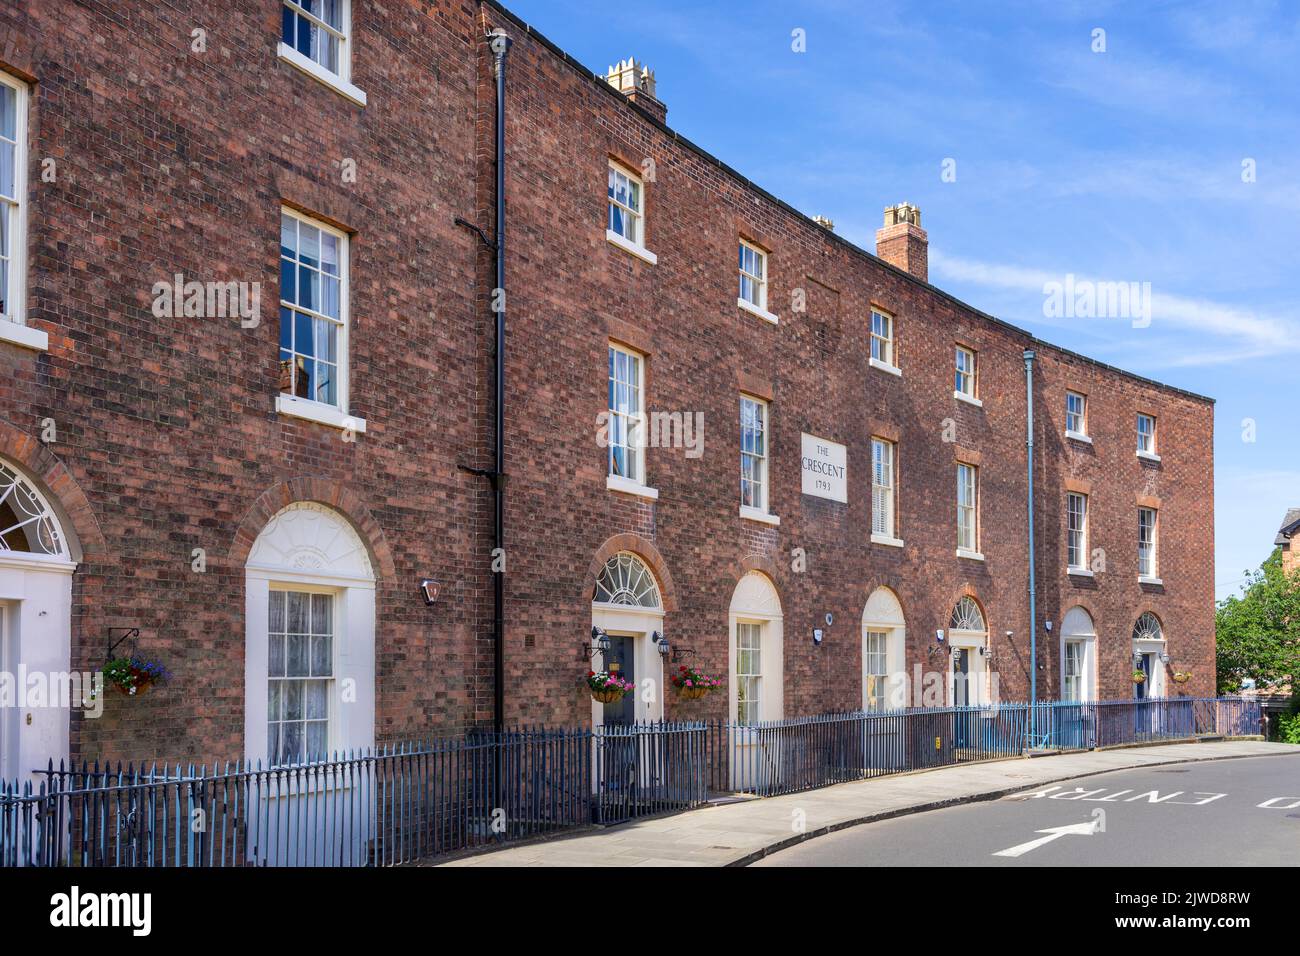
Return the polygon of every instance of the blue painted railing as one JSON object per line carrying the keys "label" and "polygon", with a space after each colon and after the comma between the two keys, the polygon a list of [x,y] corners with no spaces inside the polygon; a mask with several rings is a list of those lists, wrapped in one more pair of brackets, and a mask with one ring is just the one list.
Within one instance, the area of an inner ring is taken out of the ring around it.
{"label": "blue painted railing", "polygon": [[1253,700],[1180,698],[1092,703],[1005,703],[984,707],[938,708],[825,715],[747,725],[724,721],[642,724],[567,730],[521,728],[501,734],[482,733],[335,755],[328,760],[284,767],[237,763],[208,766],[49,767],[24,783],[0,783],[0,867],[37,866],[165,867],[394,865],[595,824],[610,824],[700,806],[713,793],[783,794],[872,777],[971,761],[1011,757],[1039,748],[1072,750],[1204,735],[1241,736],[1260,732],[1260,705]]}

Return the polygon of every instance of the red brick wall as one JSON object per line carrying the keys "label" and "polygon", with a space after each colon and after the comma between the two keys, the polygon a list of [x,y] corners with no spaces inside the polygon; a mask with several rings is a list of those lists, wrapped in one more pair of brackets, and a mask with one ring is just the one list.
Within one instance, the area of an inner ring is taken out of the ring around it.
{"label": "red brick wall", "polygon": [[[437,732],[491,716],[490,501],[483,481],[459,467],[491,464],[491,260],[456,215],[491,226],[492,89],[476,6],[356,4],[353,79],[370,97],[364,110],[274,58],[280,20],[274,4],[243,0],[204,21],[143,2],[97,6],[40,4],[0,10],[0,66],[36,79],[31,110],[30,320],[52,339],[44,355],[0,345],[0,452],[56,479],[87,553],[75,581],[74,664],[97,666],[110,627],[140,626],[140,650],[166,660],[177,681],[143,700],[111,699],[104,719],[74,723],[74,749],[85,756],[229,757],[243,748],[243,573],[238,544],[270,501],[312,496],[337,504],[366,534],[381,570],[377,622],[379,739]],[[580,684],[597,556],[631,544],[665,572],[668,639],[696,649],[699,667],[726,671],[728,602],[741,573],[757,567],[774,578],[784,606],[786,715],[860,705],[860,612],[877,585],[895,589],[907,615],[910,669],[964,592],[984,606],[1005,697],[1028,692],[1023,348],[1032,340],[853,250],[670,137],[507,21],[516,43],[509,62],[507,716],[510,721],[585,723],[591,705]],[[1212,691],[1211,406],[1039,346],[1040,618],[1058,621],[1076,600],[1091,609],[1101,636],[1102,692],[1125,695],[1129,630],[1142,609],[1163,617],[1175,665],[1196,671],[1192,692]],[[354,444],[332,429],[275,415],[278,208],[285,201],[352,231],[352,411],[370,426]],[[647,352],[648,409],[705,413],[704,457],[652,448],[647,470],[657,503],[607,491],[595,417],[605,408],[606,344],[612,337]],[[150,287],[177,272],[201,279],[263,282],[263,323],[250,331],[232,321],[153,318]],[[771,392],[771,497],[778,529],[739,518],[737,400],[740,389]],[[604,241],[606,160],[657,163],[646,197],[650,267]],[[1085,591],[1061,575],[1065,477],[1094,482],[1094,546],[1107,546],[1112,568]],[[898,438],[902,550],[869,544],[871,434]],[[848,445],[849,504],[800,495],[800,431]],[[984,563],[955,558],[955,458],[981,464]],[[736,309],[736,234],[768,247],[774,326]],[[1135,578],[1136,495],[1161,498],[1163,593],[1143,593]],[[1094,452],[1063,448],[1061,394],[1081,376],[1093,402]],[[873,302],[896,315],[901,380],[867,366],[866,337]],[[952,400],[953,340],[980,350],[982,410]],[[1160,415],[1162,463],[1156,470],[1135,462],[1132,415],[1139,405]],[[1056,646],[1043,640],[1039,693],[1056,691]],[[441,603],[426,610],[414,587],[427,574],[444,582]],[[668,709],[673,716],[724,713],[718,696]],[[46,416],[58,422],[58,440],[42,452],[33,445]],[[189,51],[193,28],[208,29],[208,53]],[[208,573],[190,571],[191,548],[207,549]],[[829,611],[835,620],[819,648],[810,636]],[[57,159],[57,181],[39,182],[43,157]],[[357,183],[342,182],[343,159],[357,159]],[[807,551],[807,573],[791,570],[794,548]],[[805,290],[808,312],[791,311],[794,290]],[[287,103],[312,120],[293,124]]]}
{"label": "red brick wall", "polygon": [[[364,110],[278,60],[279,4],[245,0],[197,14],[154,3],[7,4],[0,8],[0,65],[35,79],[30,121],[29,322],[50,333],[48,354],[0,345],[0,415],[17,436],[37,437],[46,416],[57,422],[58,438],[48,449],[85,496],[104,543],[75,574],[74,666],[99,667],[110,627],[140,627],[139,651],[162,659],[177,676],[172,684],[136,701],[109,695],[103,719],[73,721],[74,750],[88,756],[228,759],[243,752],[243,567],[231,557],[241,524],[265,495],[329,496],[365,532],[378,560],[378,737],[409,736],[468,722],[475,714],[473,670],[487,582],[474,536],[482,525],[479,480],[457,466],[482,463],[481,368],[488,341],[475,294],[476,240],[452,221],[474,213],[476,57],[469,18],[456,3],[356,5],[354,80],[370,97]],[[351,245],[352,413],[368,420],[368,433],[346,444],[338,430],[276,415],[278,231],[282,201],[354,230]],[[262,324],[243,330],[237,320],[157,319],[150,313],[151,286],[179,272],[200,280],[261,281]],[[444,582],[441,604],[425,609],[415,583],[428,574]],[[191,52],[191,30],[206,28],[208,53]],[[206,574],[189,569],[195,546],[208,552]],[[41,159],[56,159],[56,181],[41,182]],[[343,159],[357,159],[357,182],[343,182]],[[0,454],[15,458],[20,438],[0,439]],[[311,121],[292,123],[291,108]]]}
{"label": "red brick wall", "polygon": [[[510,60],[508,205],[512,232],[510,373],[515,426],[509,443],[511,555],[509,660],[512,715],[555,721],[585,720],[589,704],[576,685],[585,665],[574,651],[591,623],[587,602],[594,573],[585,559],[612,535],[633,531],[652,544],[671,572],[678,609],[666,616],[668,638],[696,649],[695,664],[726,672],[727,613],[732,590],[745,567],[770,568],[782,598],[785,628],[785,713],[789,715],[860,706],[860,619],[867,596],[882,583],[897,591],[907,619],[909,673],[964,592],[976,596],[986,612],[1004,696],[1018,699],[1029,692],[1024,350],[1032,340],[860,255],[676,141],[504,20],[516,41]],[[1099,685],[1105,697],[1131,696],[1131,630],[1140,612],[1151,609],[1164,620],[1173,669],[1193,669],[1195,681],[1169,692],[1213,693],[1211,405],[1038,344],[1039,619],[1057,622],[1077,602],[1089,608],[1099,633]],[[595,442],[594,421],[605,406],[605,347],[611,337],[647,353],[647,410],[705,413],[704,457],[688,460],[681,450],[650,449],[646,477],[660,495],[653,503],[604,489],[604,452]],[[738,517],[737,392],[753,389],[747,376],[770,384],[772,509],[782,521],[773,529]],[[605,163],[612,157],[635,169],[652,158],[657,178],[645,186],[646,244],[659,261],[649,266],[605,242]],[[1111,554],[1111,567],[1085,590],[1064,578],[1063,480],[1076,475],[1093,481],[1093,544]],[[870,543],[870,437],[881,433],[899,440],[900,550]],[[800,495],[800,432],[804,430],[848,445],[849,503],[844,506]],[[981,464],[984,563],[955,557],[955,459],[960,454]],[[781,317],[775,327],[736,308],[735,248],[738,233],[769,248],[769,309]],[[1161,498],[1163,588],[1142,588],[1136,580],[1137,496]],[[1090,457],[1063,448],[1064,388],[1093,389],[1096,443]],[[872,303],[895,314],[901,379],[868,367],[867,335]],[[982,410],[952,398],[953,341],[979,349]],[[1164,460],[1155,468],[1137,462],[1135,409],[1159,415]],[[1040,695],[1059,692],[1056,632],[1039,634]],[[670,714],[722,714],[727,704],[719,694],[698,704],[669,706]],[[810,635],[829,611],[836,621],[818,648]],[[790,570],[794,548],[808,551],[808,573]],[[795,288],[806,291],[808,313],[790,311]],[[942,438],[948,419],[956,423],[956,444]]]}

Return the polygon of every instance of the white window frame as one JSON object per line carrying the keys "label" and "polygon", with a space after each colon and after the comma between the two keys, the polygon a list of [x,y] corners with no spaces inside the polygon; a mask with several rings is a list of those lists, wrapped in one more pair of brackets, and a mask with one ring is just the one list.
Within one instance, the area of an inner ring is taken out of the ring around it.
{"label": "white window frame", "polygon": [[[738,618],[735,625],[736,721],[742,725],[752,725],[763,720],[764,673],[763,668],[765,622]],[[757,668],[753,670],[742,670],[742,635],[754,643],[744,648],[749,657],[751,667],[757,660]],[[741,688],[747,685],[753,688],[752,696],[741,702]]]}
{"label": "white window frame", "polygon": [[[1153,584],[1162,584],[1159,574],[1159,509],[1143,506],[1138,509],[1139,522],[1138,559],[1139,579],[1142,583]],[[1146,514],[1151,515],[1149,524],[1143,520]]]}
{"label": "white window frame", "polygon": [[[1066,437],[1076,440],[1091,443],[1091,439],[1088,433],[1088,403],[1086,394],[1070,390],[1066,394]],[[1079,409],[1076,413],[1071,409],[1071,399],[1078,399]]]}
{"label": "white window frame", "polygon": [[[779,317],[768,310],[768,252],[758,245],[743,238],[738,238],[738,288],[737,305],[743,310],[773,324],[779,323]],[[746,270],[744,266],[744,255],[747,250],[754,255],[759,273]],[[750,281],[758,297],[757,302],[745,297],[743,293],[745,280]]]}
{"label": "white window frame", "polygon": [[[270,655],[271,643],[276,637],[267,621],[267,697],[272,685],[279,683],[282,687],[293,681],[304,686],[304,695],[302,704],[304,716],[306,712],[306,684],[312,681],[324,681],[326,712],[324,719],[326,727],[324,752],[306,761],[326,759],[338,749],[339,735],[334,701],[337,688],[342,594],[338,589],[276,581],[271,581],[268,588],[268,608],[270,596],[277,593],[285,594],[285,613],[287,618],[289,594],[304,594],[308,595],[307,628],[312,641],[316,636],[312,623],[311,598],[318,596],[330,598],[330,620],[329,624],[330,654],[328,675],[288,676],[288,650],[286,641],[283,664],[284,675],[270,674]],[[292,721],[283,719],[284,697],[282,692],[280,699],[280,719],[273,720],[269,711],[269,699],[266,726],[268,734],[272,724],[300,723],[304,725],[304,744],[305,749],[305,724],[309,722],[307,717]],[[271,766],[284,766],[293,764],[278,761],[268,745],[267,758]],[[311,670],[311,639],[306,651],[309,671]]]}
{"label": "white window frame", "polygon": [[1088,495],[1078,492],[1067,492],[1067,567],[1070,574],[1092,575],[1087,565],[1088,555]]}
{"label": "white window frame", "polygon": [[27,208],[30,201],[27,178],[29,129],[28,124],[29,90],[27,83],[0,71],[0,85],[14,92],[15,99],[14,178],[13,197],[0,196],[0,204],[9,208],[9,244],[7,268],[6,312],[0,315],[0,340],[38,351],[46,351],[48,347],[48,333],[27,326]]}
{"label": "white window frame", "polygon": [[894,375],[902,375],[896,359],[895,317],[886,311],[872,307],[871,314],[869,336],[869,366]]}
{"label": "white window frame", "polygon": [[[1157,416],[1139,412],[1136,418],[1137,450],[1136,456],[1156,461],[1160,460],[1157,443]],[[1143,421],[1151,423],[1149,432],[1143,432]]]}
{"label": "white window frame", "polygon": [[[622,163],[610,158],[607,167],[606,213],[605,218],[607,242],[651,264],[657,264],[657,257],[646,248],[645,237],[646,192],[642,178]],[[631,188],[634,184],[639,208],[634,209],[609,194],[609,178],[613,177],[616,181],[619,176],[623,177]],[[630,237],[609,228],[611,207],[617,207],[631,224],[634,236]]]}
{"label": "white window frame", "polygon": [[342,29],[332,26],[314,14],[306,10],[295,0],[280,0],[282,25],[284,10],[290,10],[295,17],[305,18],[319,29],[338,39],[339,47],[339,70],[335,72],[284,41],[282,32],[277,48],[277,58],[334,90],[357,105],[365,107],[367,100],[366,94],[351,82],[352,70],[352,0],[340,0]]}
{"label": "white window frame", "polygon": [[[276,397],[276,411],[281,414],[314,422],[332,427],[364,433],[367,427],[366,420],[349,415],[350,377],[350,245],[347,233],[287,206],[280,206],[282,214],[337,238],[339,242],[339,318],[335,318],[286,300],[280,288],[279,307],[317,319],[334,323],[337,327],[337,403],[331,404],[282,392]],[[277,370],[280,347],[277,339]],[[280,235],[277,231],[277,249]],[[278,254],[277,261],[284,258]],[[277,322],[282,320],[277,313]]]}
{"label": "white window frame", "polygon": [[[1083,693],[1086,680],[1087,641],[1077,638],[1068,638],[1063,641],[1062,674],[1062,701],[1067,702],[1082,702],[1084,698]],[[1071,655],[1071,649],[1077,652]],[[1071,667],[1072,660],[1075,665]]]}
{"label": "white window frame", "polygon": [[[606,428],[607,488],[653,499],[657,498],[657,491],[646,486],[646,434],[648,423],[646,412],[645,377],[646,357],[641,353],[611,341],[608,345],[606,372]],[[635,408],[627,411],[612,407],[609,394],[611,384],[631,389],[635,397]],[[615,473],[615,448],[624,448],[632,457],[632,474]],[[616,377],[617,355],[625,356],[632,364],[634,381],[623,381]],[[620,431],[614,427],[617,420],[623,423],[622,433],[626,440],[615,442],[615,435]]]}
{"label": "white window frame", "polygon": [[957,466],[957,556],[977,560],[984,560],[984,556],[979,550],[980,523],[979,518],[979,467],[962,461]]}
{"label": "white window frame", "polygon": [[[902,548],[903,542],[898,534],[897,517],[897,443],[874,435],[871,440],[872,520],[870,540],[874,543]],[[878,506],[883,500],[884,504],[883,516]]]}
{"label": "white window frame", "polygon": [[890,659],[890,631],[868,625],[865,629],[863,639],[863,709],[868,712],[881,712],[889,709]]}
{"label": "white window frame", "polygon": [[[954,355],[954,398],[964,401],[977,406],[982,406],[982,401],[978,396],[978,377],[979,373],[978,352],[971,348],[961,345],[956,345]],[[960,361],[962,356],[966,356],[969,360],[969,369],[963,369]]]}
{"label": "white window frame", "polygon": [[[769,470],[770,454],[770,407],[768,401],[743,393],[739,398],[740,427],[740,516],[772,524],[779,524],[779,518],[771,513]],[[747,404],[757,410],[761,451],[756,453],[745,451],[745,413]],[[757,477],[750,484],[757,488],[757,504],[745,504],[746,462],[751,459],[756,462]]]}

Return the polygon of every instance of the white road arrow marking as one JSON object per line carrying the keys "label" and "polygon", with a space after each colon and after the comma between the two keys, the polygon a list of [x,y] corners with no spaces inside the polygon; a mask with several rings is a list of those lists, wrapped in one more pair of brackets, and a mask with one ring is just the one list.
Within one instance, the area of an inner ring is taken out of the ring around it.
{"label": "white road arrow marking", "polygon": [[1036,831],[1048,835],[995,853],[994,856],[1015,858],[1066,835],[1083,835],[1090,836],[1098,832],[1100,824],[1098,819],[1093,821],[1044,829]]}

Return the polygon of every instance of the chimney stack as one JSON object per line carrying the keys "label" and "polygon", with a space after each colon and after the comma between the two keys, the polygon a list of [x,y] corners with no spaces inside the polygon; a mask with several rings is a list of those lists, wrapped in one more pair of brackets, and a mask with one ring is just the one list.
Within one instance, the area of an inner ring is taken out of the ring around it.
{"label": "chimney stack", "polygon": [[834,223],[832,219],[828,217],[820,215],[814,215],[812,218],[814,222],[823,228],[829,231],[834,231]]}
{"label": "chimney stack", "polygon": [[920,209],[906,202],[884,209],[884,225],[876,233],[877,257],[928,282],[928,235],[921,227]]}
{"label": "chimney stack", "polygon": [[606,79],[609,84],[627,96],[628,99],[646,109],[662,122],[666,121],[667,106],[656,98],[656,83],[654,71],[643,63],[638,63],[633,56],[609,68]]}

